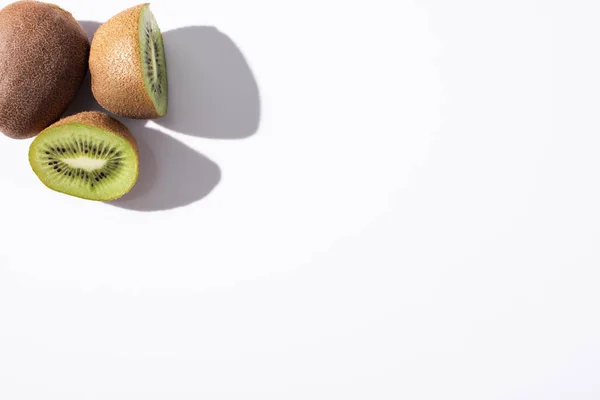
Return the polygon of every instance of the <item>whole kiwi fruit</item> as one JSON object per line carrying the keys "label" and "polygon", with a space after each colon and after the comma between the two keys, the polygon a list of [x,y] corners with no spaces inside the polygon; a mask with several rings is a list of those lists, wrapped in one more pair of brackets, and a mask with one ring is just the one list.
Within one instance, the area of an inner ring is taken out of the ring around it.
{"label": "whole kiwi fruit", "polygon": [[167,111],[167,77],[166,60],[162,34],[148,4],[142,4],[121,12],[110,19],[97,30],[92,41],[89,62],[93,94],[100,105],[108,111],[124,117],[142,119],[152,119],[164,116]]}
{"label": "whole kiwi fruit", "polygon": [[0,131],[11,138],[22,139],[34,136],[60,118],[75,96],[85,77],[87,70],[90,44],[85,31],[73,16],[68,12],[55,5],[36,1],[18,1],[0,10]]}

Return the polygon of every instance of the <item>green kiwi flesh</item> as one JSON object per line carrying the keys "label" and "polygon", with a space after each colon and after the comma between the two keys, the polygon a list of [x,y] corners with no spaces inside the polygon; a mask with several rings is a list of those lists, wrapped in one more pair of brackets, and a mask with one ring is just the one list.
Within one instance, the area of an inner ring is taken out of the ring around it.
{"label": "green kiwi flesh", "polygon": [[147,91],[159,116],[163,116],[167,113],[168,99],[168,88],[166,60],[162,35],[155,18],[150,10],[149,6],[145,5],[140,13],[139,30],[140,51],[142,60],[142,68],[144,83]]}
{"label": "green kiwi flesh", "polygon": [[54,127],[50,127],[37,136],[30,148],[29,157],[32,168],[41,181],[48,187],[56,191],[84,199],[103,201],[113,200],[120,197],[131,190],[137,180],[139,165],[137,151],[128,140],[107,130],[81,123],[74,122]]}

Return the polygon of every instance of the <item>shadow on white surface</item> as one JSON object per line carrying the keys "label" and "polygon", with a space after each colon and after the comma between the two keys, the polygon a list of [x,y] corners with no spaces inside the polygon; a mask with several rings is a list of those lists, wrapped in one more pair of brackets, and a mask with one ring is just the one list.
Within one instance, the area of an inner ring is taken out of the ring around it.
{"label": "shadow on white surface", "polygon": [[[114,116],[126,124],[136,138],[140,152],[140,175],[136,184],[132,191],[120,199],[106,204],[122,208],[140,211],[154,211],[174,209],[196,202],[207,196],[218,184],[221,178],[221,170],[214,162],[175,139],[163,133],[145,126],[148,121],[126,119]],[[77,96],[64,115],[71,115],[85,111],[106,111],[97,103],[92,94],[89,73]],[[93,21],[80,21],[90,39],[101,24]]]}
{"label": "shadow on white surface", "polygon": [[154,211],[174,209],[199,201],[211,193],[221,180],[221,170],[214,162],[173,138],[161,132],[144,126],[146,122],[129,120],[127,125],[137,139],[140,155],[140,174],[137,182],[132,191],[122,198],[107,204],[121,208],[142,211]]}
{"label": "shadow on white surface", "polygon": [[95,33],[97,30],[101,25],[101,23],[94,21],[78,21],[84,29],[87,34],[89,41],[91,42]]}
{"label": "shadow on white surface", "polygon": [[171,130],[199,137],[223,139],[242,139],[255,134],[259,128],[261,111],[258,85],[242,53],[230,38],[213,27],[204,27],[192,26],[169,31],[163,34],[166,54],[169,85],[169,109],[166,117],[154,121],[159,125]]}

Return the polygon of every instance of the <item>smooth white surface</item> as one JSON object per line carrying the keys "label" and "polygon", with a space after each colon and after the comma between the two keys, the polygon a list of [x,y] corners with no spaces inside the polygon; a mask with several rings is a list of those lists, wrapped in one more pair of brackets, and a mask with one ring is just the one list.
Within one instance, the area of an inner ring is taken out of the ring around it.
{"label": "smooth white surface", "polygon": [[[28,141],[0,140],[0,398],[13,400],[296,399],[528,399],[600,399],[600,250],[600,95],[600,5],[594,1],[373,0],[369,1],[170,0],[153,2],[152,8],[165,35],[171,85],[170,118],[147,124],[125,120],[141,143],[143,176],[133,196],[115,205],[87,202],[51,192],[37,180],[27,164]],[[82,21],[103,21],[136,1],[58,1]],[[71,111],[95,107],[85,92]]]}

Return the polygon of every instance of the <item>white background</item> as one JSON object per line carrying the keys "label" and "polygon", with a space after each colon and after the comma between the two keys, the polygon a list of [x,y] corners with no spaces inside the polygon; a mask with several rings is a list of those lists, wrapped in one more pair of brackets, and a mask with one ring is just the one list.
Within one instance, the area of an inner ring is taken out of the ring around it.
{"label": "white background", "polygon": [[[600,399],[600,249],[600,4],[591,0],[387,0],[351,1],[171,0],[151,3],[165,36],[170,78],[170,115],[146,124],[122,119],[136,135],[142,149],[142,174],[134,192],[114,205],[82,201],[49,191],[37,180],[26,161],[30,141],[0,140],[0,398],[9,400],[300,399],[564,399]],[[61,1],[57,3],[73,13],[89,30],[137,1]],[[95,107],[85,88],[69,112]]]}

